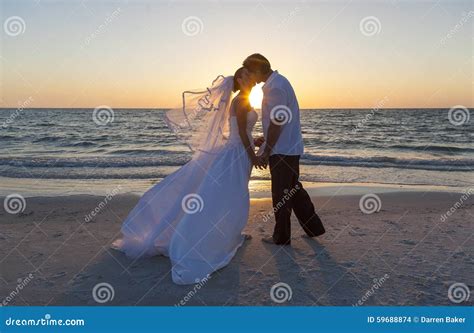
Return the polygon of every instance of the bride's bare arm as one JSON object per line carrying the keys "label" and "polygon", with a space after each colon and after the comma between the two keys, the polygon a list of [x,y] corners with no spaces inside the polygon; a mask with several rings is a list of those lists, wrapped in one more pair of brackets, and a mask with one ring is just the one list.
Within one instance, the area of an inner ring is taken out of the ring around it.
{"label": "bride's bare arm", "polygon": [[242,144],[243,144],[252,163],[255,166],[257,159],[253,146],[251,145],[247,131],[247,116],[250,109],[250,104],[246,100],[239,98],[236,102],[236,114],[238,126],[239,134]]}

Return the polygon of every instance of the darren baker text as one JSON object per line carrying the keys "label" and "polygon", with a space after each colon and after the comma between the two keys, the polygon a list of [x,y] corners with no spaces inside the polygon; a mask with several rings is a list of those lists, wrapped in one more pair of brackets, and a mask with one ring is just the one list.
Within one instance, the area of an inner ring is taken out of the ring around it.
{"label": "darren baker text", "polygon": [[465,317],[448,317],[450,316],[442,317],[427,317],[421,316],[420,318],[420,322],[423,323],[465,323]]}

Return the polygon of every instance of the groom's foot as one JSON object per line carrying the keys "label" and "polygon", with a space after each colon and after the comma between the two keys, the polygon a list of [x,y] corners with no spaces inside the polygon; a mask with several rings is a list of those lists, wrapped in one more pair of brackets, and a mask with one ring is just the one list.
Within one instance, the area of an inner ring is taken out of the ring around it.
{"label": "groom's foot", "polygon": [[263,239],[262,237],[262,242],[269,244],[278,245],[291,245],[291,241],[290,240],[286,242],[282,243],[276,243],[273,239],[273,237],[264,237]]}
{"label": "groom's foot", "polygon": [[304,232],[306,233],[301,236],[304,238],[309,238],[307,239],[318,237],[322,235],[326,232],[324,227],[321,225],[316,231],[310,232],[312,231]]}

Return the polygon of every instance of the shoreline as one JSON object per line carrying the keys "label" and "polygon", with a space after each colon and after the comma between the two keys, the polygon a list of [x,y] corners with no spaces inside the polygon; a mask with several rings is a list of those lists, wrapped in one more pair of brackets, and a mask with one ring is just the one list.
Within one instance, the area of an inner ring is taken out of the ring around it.
{"label": "shoreline", "polygon": [[[0,177],[0,182],[3,186],[0,190],[0,197],[5,197],[13,193],[20,194],[25,198],[40,197],[59,197],[75,195],[93,195],[104,196],[111,192],[116,192],[123,195],[126,194],[141,196],[148,189],[162,179],[113,179],[100,180],[92,179],[81,180],[73,179],[46,179],[16,178]],[[473,187],[468,185],[463,187],[435,185],[402,184],[384,183],[350,182],[343,183],[333,182],[312,182],[302,181],[303,186],[311,196],[332,196],[361,195],[367,193],[410,192],[433,192],[462,193]],[[252,199],[271,198],[271,185],[270,180],[251,180],[249,184],[250,195]]]}

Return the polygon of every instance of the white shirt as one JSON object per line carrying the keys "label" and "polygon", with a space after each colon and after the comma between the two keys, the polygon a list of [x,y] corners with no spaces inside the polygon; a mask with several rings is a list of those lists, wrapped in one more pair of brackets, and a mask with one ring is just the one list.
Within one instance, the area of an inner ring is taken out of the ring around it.
{"label": "white shirt", "polygon": [[262,121],[265,139],[267,137],[268,129],[272,120],[281,125],[282,129],[278,139],[271,152],[271,155],[277,154],[288,155],[303,155],[304,148],[301,131],[299,107],[295,93],[289,81],[275,70],[266,81],[262,88],[264,95],[262,102]]}

